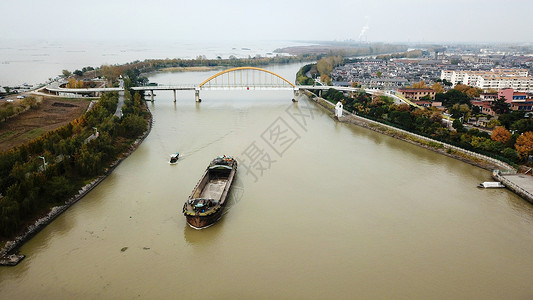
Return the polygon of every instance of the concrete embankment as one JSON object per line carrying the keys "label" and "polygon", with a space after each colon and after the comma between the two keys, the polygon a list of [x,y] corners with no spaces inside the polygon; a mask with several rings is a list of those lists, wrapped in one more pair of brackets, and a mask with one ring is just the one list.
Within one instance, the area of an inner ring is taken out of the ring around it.
{"label": "concrete embankment", "polygon": [[492,176],[494,179],[499,181],[504,184],[507,188],[511,190],[529,202],[533,204],[533,177],[528,175],[522,174],[509,173],[504,171],[494,170]]}
{"label": "concrete embankment", "polygon": [[[351,123],[384,134],[388,135],[442,154],[468,163],[479,167],[488,170],[500,169],[510,173],[516,173],[515,168],[499,160],[470,151],[416,134],[381,123],[355,115],[345,110],[343,116],[337,120],[341,122]],[[329,111],[333,118],[334,109],[334,105],[330,102],[311,93],[307,93],[308,97],[315,102]]]}
{"label": "concrete embankment", "polygon": [[[152,128],[152,118],[151,114],[147,130],[131,145],[130,149],[106,169],[103,175],[99,176],[89,183],[81,188],[76,195],[67,200],[64,205],[53,207],[47,215],[39,219],[33,224],[27,228],[25,230],[22,234],[18,235],[14,240],[6,242],[6,243],[0,251],[0,265],[2,265],[2,261],[11,262],[13,258],[12,254],[25,243],[66,210],[81,199],[101,182],[125,159],[135,151],[148,135]],[[6,263],[3,265],[15,265],[11,263]]]}

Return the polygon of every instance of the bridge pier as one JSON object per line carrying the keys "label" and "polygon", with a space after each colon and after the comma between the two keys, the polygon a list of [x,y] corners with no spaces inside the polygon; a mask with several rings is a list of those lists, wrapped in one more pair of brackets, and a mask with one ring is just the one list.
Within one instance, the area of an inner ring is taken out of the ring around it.
{"label": "bridge pier", "polygon": [[151,96],[151,101],[154,102],[154,91],[152,90],[150,90]]}
{"label": "bridge pier", "polygon": [[176,96],[177,90],[173,90],[174,96],[174,104],[176,101]]}
{"label": "bridge pier", "polygon": [[195,101],[197,102],[201,102],[200,96],[198,95],[200,95],[200,91],[199,89],[195,89]]}

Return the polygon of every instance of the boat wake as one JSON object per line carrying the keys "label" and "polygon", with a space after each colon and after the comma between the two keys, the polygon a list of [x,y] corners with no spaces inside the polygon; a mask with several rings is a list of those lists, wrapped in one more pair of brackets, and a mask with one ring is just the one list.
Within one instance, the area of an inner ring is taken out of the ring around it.
{"label": "boat wake", "polygon": [[191,156],[196,153],[220,141],[224,139],[229,135],[233,133],[233,131],[230,131],[228,132],[222,136],[211,141],[210,141],[203,145],[190,151],[188,151],[180,152],[180,160],[188,159],[186,158],[189,156]]}

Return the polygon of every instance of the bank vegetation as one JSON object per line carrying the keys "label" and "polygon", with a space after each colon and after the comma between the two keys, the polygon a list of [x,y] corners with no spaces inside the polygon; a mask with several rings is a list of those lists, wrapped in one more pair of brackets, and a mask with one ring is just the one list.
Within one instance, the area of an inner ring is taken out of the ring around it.
{"label": "bank vegetation", "polygon": [[121,118],[114,116],[118,101],[118,93],[105,93],[93,108],[77,119],[55,130],[50,131],[27,143],[0,154],[0,240],[4,241],[14,237],[39,217],[48,213],[52,207],[62,204],[94,178],[104,173],[107,168],[131,147],[132,143],[146,130],[151,115],[141,100],[141,95],[136,92],[133,96],[129,91],[125,91],[125,100]]}

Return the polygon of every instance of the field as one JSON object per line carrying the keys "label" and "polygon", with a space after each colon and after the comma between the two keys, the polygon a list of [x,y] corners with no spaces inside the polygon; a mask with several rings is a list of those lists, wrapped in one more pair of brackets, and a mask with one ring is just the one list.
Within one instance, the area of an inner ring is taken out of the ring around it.
{"label": "field", "polygon": [[[44,97],[38,107],[30,109],[14,117],[9,119],[5,122],[0,122],[0,153],[27,142],[49,131],[66,124],[80,116],[85,112],[91,101],[76,99],[49,98]],[[1,105],[6,105],[3,102]]]}

